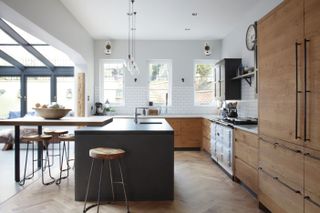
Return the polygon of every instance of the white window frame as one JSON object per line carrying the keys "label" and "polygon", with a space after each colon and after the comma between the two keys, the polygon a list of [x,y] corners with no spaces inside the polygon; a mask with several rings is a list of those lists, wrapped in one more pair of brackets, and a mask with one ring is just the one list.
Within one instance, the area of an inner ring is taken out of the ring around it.
{"label": "white window frame", "polygon": [[217,62],[217,60],[207,59],[195,59],[193,63],[193,93],[194,97],[193,98],[194,106],[201,107],[211,107],[215,105],[214,102],[214,98],[213,101],[209,104],[200,104],[196,102],[196,98],[195,83],[196,67],[196,65],[201,64],[208,64],[213,66],[213,78],[214,76],[214,67]]}
{"label": "white window frame", "polygon": [[[168,64],[168,69],[169,73],[168,78],[169,83],[168,94],[168,106],[172,106],[172,68],[173,64],[171,59],[151,59],[147,61],[147,65],[148,69],[147,73],[148,77],[148,95],[147,99],[149,103],[150,99],[150,74],[149,65],[152,64]],[[155,103],[154,102],[154,106],[165,106],[165,102],[163,105]]]}
{"label": "white window frame", "polygon": [[[120,63],[124,64],[125,62],[125,60],[121,59],[100,59],[99,67],[100,67],[99,77],[99,81],[100,85],[99,88],[100,92],[99,99],[101,103],[105,103],[106,100],[104,96],[104,64],[109,63]],[[120,104],[110,103],[110,106],[114,107],[125,106],[126,98],[125,82],[126,76],[126,72],[124,72],[123,81],[123,102]]]}

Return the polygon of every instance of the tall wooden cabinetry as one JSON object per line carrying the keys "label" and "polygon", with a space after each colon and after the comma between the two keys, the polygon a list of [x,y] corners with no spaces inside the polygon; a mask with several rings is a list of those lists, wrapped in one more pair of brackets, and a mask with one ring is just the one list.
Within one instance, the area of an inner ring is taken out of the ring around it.
{"label": "tall wooden cabinetry", "polygon": [[258,34],[259,88],[259,134],[260,138],[259,151],[259,201],[273,212],[303,212],[307,213],[320,212],[320,114],[319,110],[320,98],[320,0],[286,0],[258,22]]}

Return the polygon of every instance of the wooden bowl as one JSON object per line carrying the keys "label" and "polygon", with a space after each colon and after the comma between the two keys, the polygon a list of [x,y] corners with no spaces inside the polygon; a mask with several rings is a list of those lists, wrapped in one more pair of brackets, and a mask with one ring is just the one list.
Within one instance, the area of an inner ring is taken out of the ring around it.
{"label": "wooden bowl", "polygon": [[70,110],[71,112],[71,109],[53,108],[33,108],[37,113],[40,117],[47,119],[59,119],[67,115]]}

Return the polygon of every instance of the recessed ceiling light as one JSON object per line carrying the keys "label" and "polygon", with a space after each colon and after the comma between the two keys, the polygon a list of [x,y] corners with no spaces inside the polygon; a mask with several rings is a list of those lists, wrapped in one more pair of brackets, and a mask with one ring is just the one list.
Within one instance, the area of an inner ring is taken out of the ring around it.
{"label": "recessed ceiling light", "polygon": [[190,31],[192,29],[188,28],[185,28],[185,31]]}
{"label": "recessed ceiling light", "polygon": [[199,14],[195,12],[194,13],[193,11],[192,16],[197,16]]}

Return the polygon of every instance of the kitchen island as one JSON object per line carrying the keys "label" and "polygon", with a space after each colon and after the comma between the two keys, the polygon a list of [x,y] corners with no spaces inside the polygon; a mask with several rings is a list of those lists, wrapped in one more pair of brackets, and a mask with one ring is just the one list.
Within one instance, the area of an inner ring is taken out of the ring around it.
{"label": "kitchen island", "polygon": [[[86,188],[91,162],[89,155],[89,149],[99,147],[121,148],[126,151],[126,155],[121,161],[124,172],[124,176],[129,200],[173,200],[174,194],[174,131],[165,119],[140,119],[137,124],[131,119],[122,118],[124,119],[115,119],[109,124],[102,127],[85,127],[75,132],[75,200],[80,201],[84,200]],[[97,200],[98,182],[100,163],[99,161],[93,169],[93,176],[88,197],[88,200]],[[103,178],[101,199],[104,200],[111,200],[111,193],[110,180],[107,172],[104,172]],[[116,200],[123,200],[123,195],[121,185],[115,187]],[[116,164],[112,166],[113,170],[114,180],[119,180],[119,172]]]}

